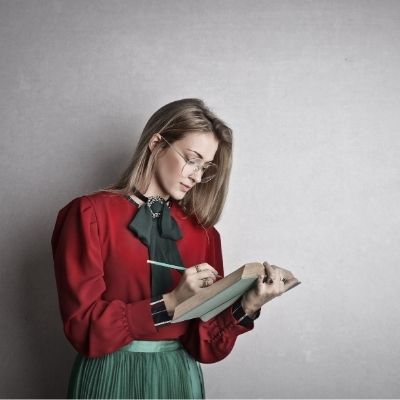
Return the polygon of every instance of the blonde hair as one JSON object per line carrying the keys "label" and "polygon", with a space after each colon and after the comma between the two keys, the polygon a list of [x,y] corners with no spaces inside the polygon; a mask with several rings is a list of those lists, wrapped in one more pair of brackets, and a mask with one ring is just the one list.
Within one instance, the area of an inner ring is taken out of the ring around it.
{"label": "blonde hair", "polygon": [[193,217],[197,223],[208,229],[219,221],[227,195],[232,164],[232,130],[208,108],[202,100],[197,98],[186,98],[168,103],[156,111],[150,118],[144,128],[132,158],[128,166],[121,176],[117,183],[101,188],[99,190],[127,195],[131,194],[134,187],[143,193],[148,189],[154,168],[155,161],[159,153],[167,149],[168,145],[164,140],[160,140],[151,152],[148,146],[151,138],[157,132],[164,137],[170,143],[181,139],[190,133],[213,133],[218,141],[218,147],[213,162],[218,165],[218,173],[211,181],[204,183],[197,183],[178,203],[189,217]]}

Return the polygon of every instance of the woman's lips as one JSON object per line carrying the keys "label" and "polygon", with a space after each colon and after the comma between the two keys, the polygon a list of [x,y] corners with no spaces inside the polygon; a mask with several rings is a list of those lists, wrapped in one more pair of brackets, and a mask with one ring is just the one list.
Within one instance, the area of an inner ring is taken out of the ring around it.
{"label": "woman's lips", "polygon": [[182,183],[180,183],[181,187],[184,192],[187,192],[190,188],[185,185]]}

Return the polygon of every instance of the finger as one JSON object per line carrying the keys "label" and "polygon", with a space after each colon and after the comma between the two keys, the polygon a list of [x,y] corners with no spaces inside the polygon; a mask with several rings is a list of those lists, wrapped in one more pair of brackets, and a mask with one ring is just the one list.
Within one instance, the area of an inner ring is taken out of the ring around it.
{"label": "finger", "polygon": [[214,282],[213,278],[209,277],[202,278],[204,279],[199,280],[199,287],[202,288],[208,287],[212,285]]}
{"label": "finger", "polygon": [[283,295],[281,294],[285,292],[285,281],[281,273],[281,275],[279,279],[279,296],[281,295]]}
{"label": "finger", "polygon": [[268,274],[264,274],[266,275],[263,275],[262,283],[269,284],[267,285],[272,285],[274,281]]}
{"label": "finger", "polygon": [[277,270],[277,274],[279,277],[279,279],[280,283],[285,284],[289,279],[285,277],[284,273],[283,272],[279,267]]}
{"label": "finger", "polygon": [[256,286],[258,291],[260,291],[262,289],[263,285],[263,281],[265,277],[265,275],[258,275],[258,278],[257,279],[253,285]]}
{"label": "finger", "polygon": [[[293,274],[288,270],[284,268],[274,265],[269,264],[267,261],[264,261],[263,264],[267,272],[269,270],[268,265],[274,272],[278,272],[278,271],[284,276],[282,276],[286,283],[288,280],[295,278]],[[272,280],[279,279],[276,277],[278,276],[273,274],[275,273],[269,272],[269,276]],[[263,280],[266,282],[267,280],[268,279]]]}
{"label": "finger", "polygon": [[262,283],[264,283],[268,285],[272,285],[274,283],[275,279],[271,274],[266,271],[265,275],[263,275],[263,278]]}
{"label": "finger", "polygon": [[209,264],[207,263],[202,263],[200,267],[203,271],[203,269],[207,269],[211,271],[214,275],[218,275],[219,273],[216,269]]}
{"label": "finger", "polygon": [[271,280],[274,281],[276,273],[274,268],[266,261],[263,262],[266,278],[263,280],[267,283],[270,284],[272,283]]}
{"label": "finger", "polygon": [[271,278],[266,278],[263,282],[267,284],[268,285],[273,285],[275,281]]}
{"label": "finger", "polygon": [[189,268],[185,268],[187,269],[185,271],[190,274],[194,274],[199,273],[197,272],[201,270],[201,269],[200,265],[202,264],[197,264]]}
{"label": "finger", "polygon": [[211,270],[205,269],[200,272],[196,273],[195,278],[195,279],[200,280],[204,279],[205,278],[210,278],[213,282],[217,279],[216,278],[215,274],[210,271]]}
{"label": "finger", "polygon": [[277,269],[278,269],[282,272],[283,276],[286,280],[288,280],[295,277],[294,276],[289,270],[288,270],[281,267],[277,267]]}
{"label": "finger", "polygon": [[301,282],[296,278],[294,278],[285,283],[285,289],[284,291],[286,292],[291,289],[300,284]]}
{"label": "finger", "polygon": [[267,261],[263,261],[264,268],[265,267],[266,267],[270,265]]}
{"label": "finger", "polygon": [[191,273],[200,273],[200,271],[209,270],[215,275],[219,275],[218,271],[209,264],[207,263],[200,263],[195,265],[194,266],[187,269],[191,271]]}

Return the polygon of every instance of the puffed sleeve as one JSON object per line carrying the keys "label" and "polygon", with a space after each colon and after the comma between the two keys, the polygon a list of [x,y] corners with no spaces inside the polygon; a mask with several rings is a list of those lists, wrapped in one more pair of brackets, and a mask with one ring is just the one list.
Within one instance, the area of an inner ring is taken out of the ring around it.
{"label": "puffed sleeve", "polygon": [[[235,317],[234,312],[237,307],[238,302],[235,303],[223,311],[207,321],[203,321],[199,318],[192,319],[184,335],[180,337],[181,342],[189,354],[198,361],[202,363],[215,363],[225,358],[232,350],[238,336],[244,333],[251,331],[254,327],[254,323],[252,319],[246,317],[246,322],[243,324]],[[221,276],[225,276],[224,273],[220,234],[213,226],[208,232],[210,239],[210,243],[208,247],[206,262],[215,268]],[[260,316],[260,310],[257,310],[256,317]]]}
{"label": "puffed sleeve", "polygon": [[58,212],[51,240],[58,297],[64,332],[68,340],[79,353],[89,357],[99,357],[117,350],[135,339],[158,332],[152,317],[150,299],[145,299],[132,303],[126,303],[118,299],[107,301],[101,298],[106,289],[102,254],[95,209],[90,199],[84,195],[73,200]]}

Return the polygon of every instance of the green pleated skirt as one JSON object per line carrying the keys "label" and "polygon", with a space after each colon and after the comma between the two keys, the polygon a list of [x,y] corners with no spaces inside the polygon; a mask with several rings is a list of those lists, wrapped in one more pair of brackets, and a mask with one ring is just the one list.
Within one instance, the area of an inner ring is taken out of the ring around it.
{"label": "green pleated skirt", "polygon": [[101,357],[91,358],[77,353],[72,369],[69,381],[67,398],[109,399],[205,399],[205,393],[201,364],[189,354],[178,340],[147,341],[135,340],[114,352]]}

